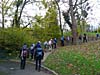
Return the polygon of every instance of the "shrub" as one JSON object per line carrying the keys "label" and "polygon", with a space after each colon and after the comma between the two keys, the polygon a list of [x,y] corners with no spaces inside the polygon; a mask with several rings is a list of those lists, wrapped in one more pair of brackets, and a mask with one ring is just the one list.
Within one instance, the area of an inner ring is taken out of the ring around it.
{"label": "shrub", "polygon": [[6,29],[1,29],[0,32],[0,48],[5,50],[9,50],[9,52],[15,51],[16,49],[16,51],[20,50],[23,44],[26,43],[29,45],[32,43],[33,43],[33,39],[31,35],[29,34],[28,33],[26,30],[24,30],[16,28],[8,28]]}

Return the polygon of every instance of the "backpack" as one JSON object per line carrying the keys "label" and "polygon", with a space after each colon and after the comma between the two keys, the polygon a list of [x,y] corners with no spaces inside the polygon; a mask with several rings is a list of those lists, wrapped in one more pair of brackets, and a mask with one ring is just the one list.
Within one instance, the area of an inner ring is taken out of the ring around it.
{"label": "backpack", "polygon": [[40,56],[44,55],[42,53],[42,48],[37,48],[37,57]]}
{"label": "backpack", "polygon": [[30,50],[33,50],[35,48],[32,46],[31,45]]}
{"label": "backpack", "polygon": [[28,55],[27,51],[28,50],[23,50],[23,57],[27,57],[27,53]]}
{"label": "backpack", "polygon": [[61,40],[64,41],[64,37],[61,37]]}

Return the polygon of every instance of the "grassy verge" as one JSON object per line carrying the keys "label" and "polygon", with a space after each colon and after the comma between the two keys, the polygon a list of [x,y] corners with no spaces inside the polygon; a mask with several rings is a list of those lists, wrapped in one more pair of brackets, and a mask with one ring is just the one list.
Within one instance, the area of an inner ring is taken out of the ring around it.
{"label": "grassy verge", "polygon": [[61,48],[57,50],[48,57],[44,64],[45,66],[49,67],[49,68],[54,70],[55,71],[60,75],[76,75],[74,74],[79,75],[99,75],[100,73],[100,41],[98,41],[94,42],[86,43],[82,45],[73,46],[75,45],[71,46],[69,46]]}

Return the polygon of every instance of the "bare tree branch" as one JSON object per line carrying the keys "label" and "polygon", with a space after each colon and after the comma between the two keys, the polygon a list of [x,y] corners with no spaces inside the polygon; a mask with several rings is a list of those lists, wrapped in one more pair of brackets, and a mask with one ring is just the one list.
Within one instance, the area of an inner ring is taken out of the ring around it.
{"label": "bare tree branch", "polygon": [[9,2],[9,0],[5,2],[4,6],[8,4]]}
{"label": "bare tree branch", "polygon": [[74,6],[78,6],[83,4],[89,0],[84,0],[84,1],[77,4]]}
{"label": "bare tree branch", "polygon": [[78,0],[76,0],[76,1],[75,3],[73,8],[74,10],[77,5]]}
{"label": "bare tree branch", "polygon": [[18,21],[19,23],[23,10],[25,6],[29,1],[27,1],[25,0],[22,7],[20,12],[20,16],[18,17]]}
{"label": "bare tree branch", "polygon": [[[6,11],[5,14],[6,14],[9,9],[10,9],[12,4],[13,4],[13,1],[12,1],[9,6],[5,11]],[[8,0],[8,1],[9,1],[10,0]]]}
{"label": "bare tree branch", "polygon": [[29,27],[30,23],[27,24],[27,25],[23,27],[24,28],[22,29],[27,28],[28,25]]}

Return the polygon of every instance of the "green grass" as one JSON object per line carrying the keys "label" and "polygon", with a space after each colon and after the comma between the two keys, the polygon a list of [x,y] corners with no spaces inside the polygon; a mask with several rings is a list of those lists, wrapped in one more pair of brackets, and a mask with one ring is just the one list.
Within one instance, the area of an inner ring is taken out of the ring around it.
{"label": "green grass", "polygon": [[73,75],[77,74],[84,75],[95,75],[100,74],[100,41],[95,41],[97,42],[93,42],[82,44],[84,45],[69,46],[61,48],[57,50],[48,57],[44,64],[45,66],[49,67],[49,68],[54,70],[55,71],[60,75]]}
{"label": "green grass", "polygon": [[[81,32],[83,33],[79,33],[83,35],[85,33],[89,36],[94,37],[96,36],[96,33],[95,32]],[[64,35],[65,36],[71,36],[72,34],[70,31],[69,32],[65,32]]]}

